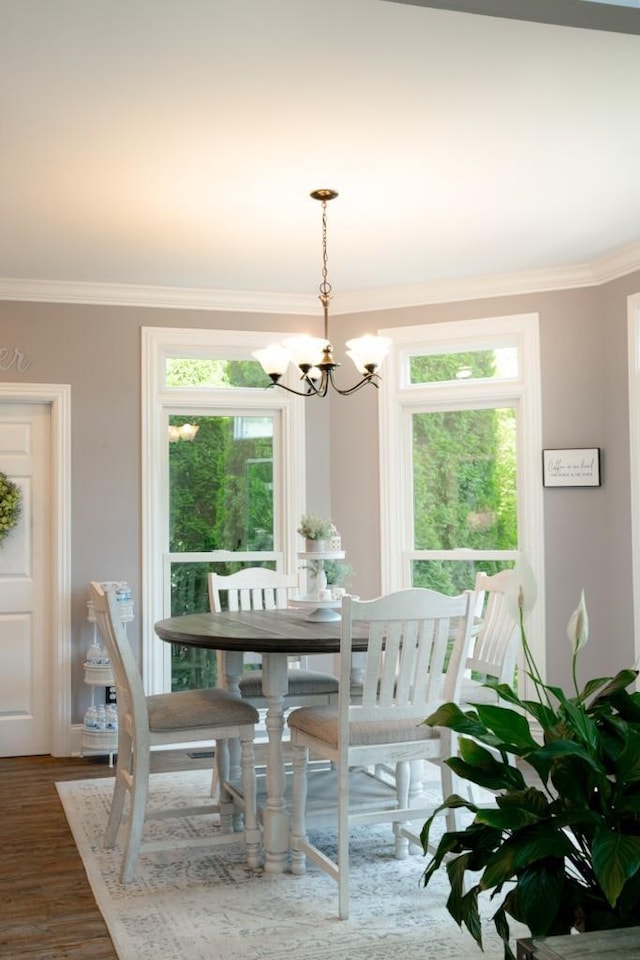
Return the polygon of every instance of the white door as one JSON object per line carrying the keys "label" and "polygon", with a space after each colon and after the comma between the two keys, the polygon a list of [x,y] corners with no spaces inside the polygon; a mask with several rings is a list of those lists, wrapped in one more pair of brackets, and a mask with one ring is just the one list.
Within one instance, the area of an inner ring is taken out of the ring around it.
{"label": "white door", "polygon": [[51,481],[50,463],[51,406],[45,403],[1,403],[0,408],[0,470],[19,486],[22,492],[22,515],[16,527],[0,544],[0,756],[19,756],[51,753],[50,679],[52,675],[52,631],[47,612],[50,608],[50,579],[47,559],[50,554],[49,510]]}

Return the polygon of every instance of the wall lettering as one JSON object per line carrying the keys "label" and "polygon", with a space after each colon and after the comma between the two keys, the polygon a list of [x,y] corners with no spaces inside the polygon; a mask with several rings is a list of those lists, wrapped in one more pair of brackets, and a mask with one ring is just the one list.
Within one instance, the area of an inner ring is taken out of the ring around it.
{"label": "wall lettering", "polygon": [[19,373],[25,372],[31,364],[31,360],[26,357],[18,347],[14,347],[12,352],[9,347],[0,346],[0,372],[7,372],[14,370]]}

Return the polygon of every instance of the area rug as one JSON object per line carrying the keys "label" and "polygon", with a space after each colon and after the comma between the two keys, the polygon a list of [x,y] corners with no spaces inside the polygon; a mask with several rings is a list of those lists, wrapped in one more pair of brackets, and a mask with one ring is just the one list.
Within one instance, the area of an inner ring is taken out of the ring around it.
{"label": "area rug", "polygon": [[[289,873],[275,876],[246,868],[240,844],[205,849],[189,848],[146,854],[139,858],[135,880],[124,887],[118,880],[121,850],[104,851],[102,844],[112,789],[112,780],[92,779],[60,783],[56,786],[97,903],[104,918],[120,960],[281,960],[405,960],[463,960],[502,959],[504,950],[490,922],[486,926],[483,954],[466,930],[460,930],[445,909],[448,883],[444,874],[424,888],[419,881],[426,862],[421,855],[401,861],[394,860],[389,826],[356,829],[351,846],[351,913],[349,921],[337,920],[337,884],[311,864],[301,878]],[[152,805],[198,804],[209,795],[210,773],[201,771],[152,775],[150,793]],[[149,822],[155,835],[191,836],[213,829],[209,817]],[[329,853],[335,841],[331,830],[320,831]],[[487,919],[493,910],[487,903]]]}

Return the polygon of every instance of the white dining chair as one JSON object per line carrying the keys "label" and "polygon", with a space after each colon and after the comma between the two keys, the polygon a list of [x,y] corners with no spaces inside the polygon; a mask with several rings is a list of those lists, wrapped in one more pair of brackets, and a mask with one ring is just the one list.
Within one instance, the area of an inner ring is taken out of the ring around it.
{"label": "white dining chair", "polygon": [[[228,575],[209,573],[208,581],[210,609],[215,612],[223,611],[273,610],[286,608],[289,596],[298,591],[298,578],[263,567],[250,567]],[[288,673],[288,692],[284,709],[294,706],[324,704],[337,702],[339,682],[335,675],[321,671],[308,669],[306,656],[291,657]],[[245,654],[244,661],[252,667],[244,671],[239,679],[239,694],[258,708],[267,707],[262,688],[262,671],[259,665],[260,657],[251,658],[250,654]],[[224,652],[218,651],[218,667],[220,679],[224,682]]]}
{"label": "white dining chair", "polygon": [[519,624],[509,610],[505,598],[513,576],[513,570],[507,569],[490,576],[480,571],[476,577],[475,585],[478,607],[476,614],[480,619],[480,624],[474,638],[474,642],[466,663],[465,677],[462,684],[460,700],[463,709],[474,703],[498,703],[498,697],[494,691],[483,685],[488,678],[513,686],[520,640]]}
{"label": "white dining chair", "polygon": [[[451,770],[441,761],[450,756],[453,739],[449,730],[429,728],[422,722],[444,700],[458,700],[471,636],[473,593],[451,597],[426,589],[405,589],[368,602],[345,597],[342,607],[340,690],[338,706],[303,707],[292,711],[288,718],[293,750],[293,803],[291,837],[292,872],[305,873],[307,857],[338,882],[339,917],[346,920],[349,910],[349,832],[352,825],[392,822],[395,839],[395,856],[401,859],[409,855],[409,842],[416,843],[415,821],[423,822],[435,808],[421,792],[409,801],[412,764],[420,760],[438,763],[443,798],[454,791]],[[307,833],[308,754],[330,760],[337,767],[337,856],[335,860],[310,839]],[[382,763],[394,769],[395,802],[354,804],[350,794],[350,770],[375,767]],[[350,696],[350,678],[353,649],[352,632],[355,621],[369,625],[365,654],[357,653],[363,681],[355,703]]]}
{"label": "white dining chair", "polygon": [[[99,583],[91,581],[90,589],[96,620],[111,662],[117,694],[118,736],[117,759],[113,794],[105,836],[105,847],[115,847],[129,797],[121,872],[122,883],[133,880],[137,859],[141,852],[165,849],[186,845],[205,846],[227,844],[237,839],[245,845],[248,865],[259,866],[260,838],[256,809],[256,781],[253,746],[255,726],[260,716],[253,706],[221,689],[208,688],[145,696],[136,661],[117,611],[117,601],[111,591],[104,591]],[[207,802],[200,806],[150,812],[148,808],[150,785],[150,754],[152,749],[199,741],[215,744],[215,760],[220,795],[218,804]],[[186,816],[219,814],[220,826],[216,829],[212,823],[210,836],[176,841],[151,841],[144,838],[144,822],[154,816],[172,817]],[[244,832],[233,834],[234,802],[228,787],[229,765],[227,743],[230,739],[239,741],[241,748],[242,809],[244,816]]]}

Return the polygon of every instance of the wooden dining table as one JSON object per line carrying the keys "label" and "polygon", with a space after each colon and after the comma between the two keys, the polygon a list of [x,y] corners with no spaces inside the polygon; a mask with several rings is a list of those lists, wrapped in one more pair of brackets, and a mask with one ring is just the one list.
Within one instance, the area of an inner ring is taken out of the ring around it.
{"label": "wooden dining table", "polygon": [[[268,741],[266,771],[266,803],[263,815],[265,870],[271,873],[282,873],[288,868],[289,816],[285,801],[286,780],[283,744],[285,701],[288,690],[288,656],[339,653],[341,622],[309,620],[301,609],[280,609],[266,611],[243,611],[190,614],[161,620],[155,624],[155,632],[165,642],[223,651],[225,683],[229,690],[238,694],[244,653],[259,653],[262,660],[262,689],[267,704],[266,727]],[[367,632],[365,626],[355,625],[353,649],[365,649]]]}

